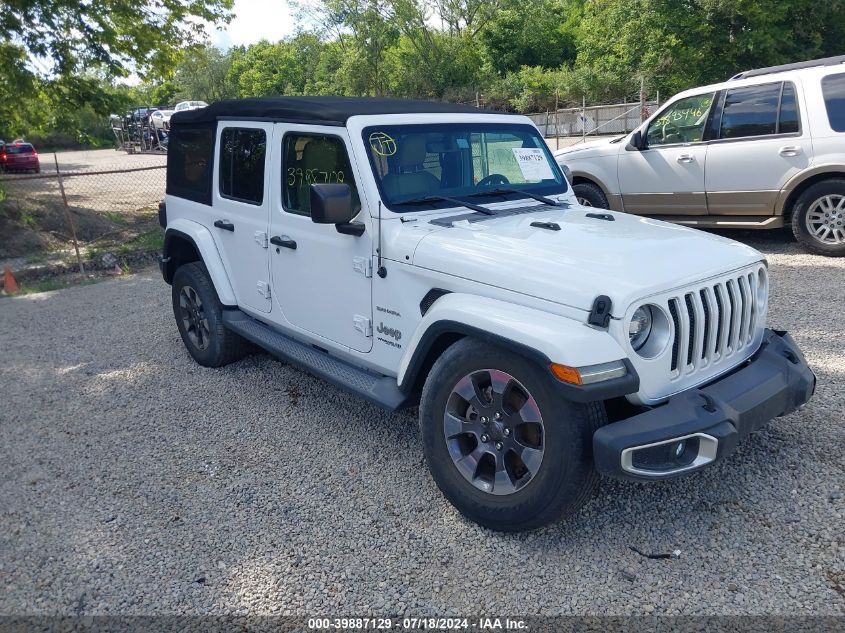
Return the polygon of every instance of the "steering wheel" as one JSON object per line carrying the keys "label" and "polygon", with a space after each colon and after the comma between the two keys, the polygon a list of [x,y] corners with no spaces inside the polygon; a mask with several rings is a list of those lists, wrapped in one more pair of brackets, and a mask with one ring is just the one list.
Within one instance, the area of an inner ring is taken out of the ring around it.
{"label": "steering wheel", "polygon": [[667,122],[662,127],[663,143],[679,142],[683,142],[684,140],[679,127],[675,123]]}
{"label": "steering wheel", "polygon": [[487,176],[480,180],[475,186],[480,187],[490,185],[500,185],[509,184],[510,182],[507,177],[501,174],[495,173]]}

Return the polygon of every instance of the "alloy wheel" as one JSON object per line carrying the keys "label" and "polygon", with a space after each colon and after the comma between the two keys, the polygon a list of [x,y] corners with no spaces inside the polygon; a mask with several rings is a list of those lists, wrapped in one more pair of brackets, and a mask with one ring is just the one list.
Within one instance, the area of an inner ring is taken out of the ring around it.
{"label": "alloy wheel", "polygon": [[537,475],[544,456],[545,436],[542,416],[534,398],[524,386],[507,372],[491,369],[481,369],[466,375],[453,387],[446,404],[443,428],[449,453],[457,469],[465,479],[478,489],[494,495],[511,495],[524,487]]}
{"label": "alloy wheel", "polygon": [[821,197],[812,204],[806,215],[806,227],[811,236],[819,242],[830,245],[840,245],[845,244],[845,195],[832,194]]}
{"label": "alloy wheel", "polygon": [[180,314],[185,332],[193,345],[200,350],[206,350],[210,342],[210,326],[201,300],[195,289],[189,286],[183,286],[179,295]]}

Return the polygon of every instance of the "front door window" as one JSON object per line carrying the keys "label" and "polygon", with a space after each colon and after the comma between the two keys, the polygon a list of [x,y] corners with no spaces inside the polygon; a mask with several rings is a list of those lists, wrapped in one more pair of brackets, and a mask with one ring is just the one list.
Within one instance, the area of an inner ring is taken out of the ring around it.
{"label": "front door window", "polygon": [[646,136],[647,146],[652,147],[664,145],[697,143],[703,140],[709,114],[713,104],[715,92],[683,98],[667,108],[660,116],[650,123]]}

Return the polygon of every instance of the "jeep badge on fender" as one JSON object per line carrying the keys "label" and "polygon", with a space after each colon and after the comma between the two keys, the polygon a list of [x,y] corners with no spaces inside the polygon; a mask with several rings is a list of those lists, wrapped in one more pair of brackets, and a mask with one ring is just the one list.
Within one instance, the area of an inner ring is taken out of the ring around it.
{"label": "jeep badge on fender", "polygon": [[240,359],[251,343],[389,410],[419,405],[423,452],[437,486],[462,514],[491,529],[516,531],[535,528],[576,510],[590,495],[600,475],[646,481],[692,474],[731,454],[741,439],[774,417],[795,411],[812,397],[816,379],[790,335],[765,327],[770,284],[766,262],[758,251],[725,238],[613,211],[597,214],[579,204],[536,127],[529,118],[457,105],[374,98],[282,97],[226,101],[171,117],[166,199],[160,215],[166,229],[161,271],[172,288],[173,317],[189,354],[200,364],[215,368]]}

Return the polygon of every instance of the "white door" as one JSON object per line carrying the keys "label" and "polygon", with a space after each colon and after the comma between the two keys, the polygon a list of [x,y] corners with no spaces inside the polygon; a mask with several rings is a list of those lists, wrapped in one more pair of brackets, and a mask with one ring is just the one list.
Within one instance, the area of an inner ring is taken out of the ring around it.
{"label": "white door", "polygon": [[703,215],[707,213],[705,189],[705,162],[708,147],[703,141],[715,93],[709,93],[683,98],[668,106],[642,133],[647,147],[641,150],[622,148],[619,155],[618,174],[625,212],[647,215]]}
{"label": "white door", "polygon": [[354,205],[361,206],[349,157],[348,139],[335,128],[277,124],[274,145],[280,152],[280,194],[273,204],[270,231],[270,251],[274,300],[285,321],[297,328],[357,351],[368,352],[372,347],[372,301],[371,296],[373,251],[372,232],[367,211],[362,209],[357,220],[365,224],[365,232],[359,236],[339,233],[335,225],[315,224],[310,219],[310,185],[314,183],[347,183],[352,188]]}
{"label": "white door", "polygon": [[246,122],[221,123],[218,127],[213,185],[213,207],[208,228],[214,238],[233,287],[239,305],[267,313],[271,311],[268,251],[266,239],[269,217],[269,162],[266,151],[273,124]]}
{"label": "white door", "polygon": [[777,82],[737,88],[726,91],[722,108],[718,137],[709,144],[707,159],[705,185],[708,202],[708,210],[711,215],[772,215],[779,192],[792,176],[808,167],[811,160],[812,147],[806,122],[802,124],[795,86],[792,82]]}

